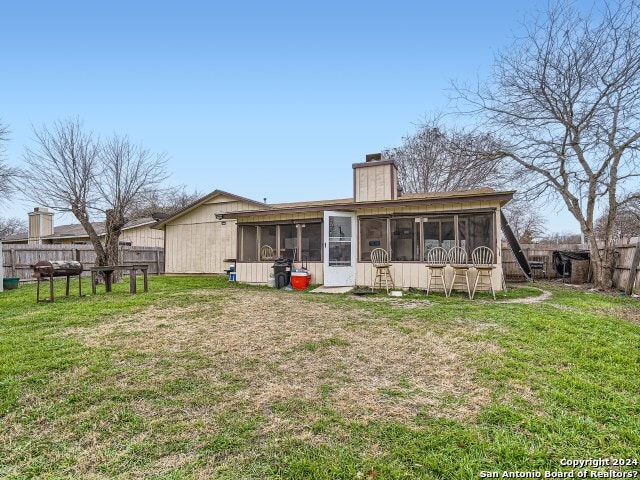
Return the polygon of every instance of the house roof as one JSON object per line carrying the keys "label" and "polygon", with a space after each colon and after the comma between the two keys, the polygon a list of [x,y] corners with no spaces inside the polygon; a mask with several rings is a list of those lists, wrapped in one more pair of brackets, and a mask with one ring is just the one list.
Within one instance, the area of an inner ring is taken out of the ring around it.
{"label": "house roof", "polygon": [[269,207],[273,206],[269,204],[233,194],[222,190],[217,189],[204,196],[182,209],[167,218],[160,221],[151,228],[158,229],[164,229],[165,225],[188,213],[208,201],[218,196],[225,196],[234,200],[246,202],[262,207],[269,206]]}
{"label": "house roof", "polygon": [[355,202],[353,198],[334,200],[327,200],[281,204],[274,204],[265,209],[259,210],[230,212],[222,214],[222,218],[236,218],[257,215],[266,215],[288,213],[299,213],[313,211],[325,210],[329,207],[338,210],[351,211],[364,208],[375,208],[397,206],[414,206],[418,205],[450,203],[454,201],[476,200],[481,201],[499,201],[502,206],[511,199],[516,191],[495,191],[490,188],[482,188],[472,190],[462,191],[418,193],[405,194],[394,200],[386,200]]}
{"label": "house roof", "polygon": [[[62,238],[87,238],[88,235],[81,224],[68,224],[66,225],[54,226],[54,234],[42,237],[43,240],[48,240]],[[156,224],[156,220],[151,217],[145,217],[127,222],[123,230],[126,230],[146,225]],[[4,241],[24,241],[28,240],[28,233],[9,236],[2,239]],[[105,235],[105,222],[93,222],[94,229],[95,229],[98,236]]]}

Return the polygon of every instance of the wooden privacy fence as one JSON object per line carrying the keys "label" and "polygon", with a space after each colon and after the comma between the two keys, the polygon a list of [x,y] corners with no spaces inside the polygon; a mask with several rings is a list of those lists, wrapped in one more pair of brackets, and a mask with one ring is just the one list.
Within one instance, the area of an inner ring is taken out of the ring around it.
{"label": "wooden privacy fence", "polygon": [[[533,244],[521,244],[521,248],[529,261],[538,261],[543,262],[547,278],[557,278],[555,270],[553,269],[552,256],[552,251],[579,251],[579,245],[567,244],[548,246],[541,246]],[[524,279],[523,273],[516,261],[515,257],[508,244],[505,241],[502,245],[502,265],[505,276],[507,280],[517,280]],[[534,275],[540,275],[536,271]]]}
{"label": "wooden privacy fence", "polygon": [[[640,260],[640,243],[636,244],[622,245],[616,247],[615,266],[616,266],[613,278],[613,283],[615,287],[621,290],[626,290],[627,295],[631,293],[631,289],[635,284],[636,292],[640,286],[640,272],[638,268]],[[632,271],[635,275],[631,276]]]}
{"label": "wooden privacy fence", "polygon": [[[80,261],[84,268],[83,276],[90,276],[89,268],[95,266],[96,255],[92,245],[12,245],[3,244],[2,251],[2,257],[5,277],[17,277],[23,280],[31,280],[33,272],[31,265],[44,260],[73,260]],[[149,274],[164,274],[164,249],[156,247],[123,247],[119,249],[120,265],[149,264]]]}
{"label": "wooden privacy fence", "polygon": [[[628,291],[630,281],[631,271],[635,271],[635,279],[631,278],[631,285],[635,285],[637,290],[640,286],[640,244],[633,243],[616,245],[614,261],[615,269],[613,279],[613,284],[615,288]],[[553,251],[580,251],[580,245],[573,244],[567,245],[540,246],[533,244],[520,244],[529,261],[543,261],[547,278],[554,278],[558,277],[553,267],[552,256]],[[512,280],[524,279],[523,274],[507,244],[502,245],[502,266],[506,278]]]}

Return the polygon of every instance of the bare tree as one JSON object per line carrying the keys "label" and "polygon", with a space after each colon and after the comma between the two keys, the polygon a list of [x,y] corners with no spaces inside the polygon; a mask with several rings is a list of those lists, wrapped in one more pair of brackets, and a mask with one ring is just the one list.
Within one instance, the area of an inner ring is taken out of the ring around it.
{"label": "bare tree", "polygon": [[[633,237],[640,237],[640,200],[630,203],[626,203],[618,208],[615,220],[614,235],[614,239],[629,239]],[[608,212],[597,218],[595,225],[595,232],[598,240],[605,240],[608,216]]]}
{"label": "bare tree", "polygon": [[580,234],[573,233],[569,232],[562,232],[560,233],[556,232],[542,238],[538,243],[538,245],[543,246],[557,246],[562,245],[566,246],[575,247],[580,244],[581,240]]}
{"label": "bare tree", "polygon": [[495,185],[506,178],[506,174],[499,170],[499,163],[497,158],[487,158],[483,153],[495,149],[496,143],[489,135],[476,134],[445,126],[436,118],[418,127],[416,132],[403,138],[402,145],[382,152],[385,158],[394,160],[398,168],[399,183],[404,192],[411,193],[449,191],[460,191]]}
{"label": "bare tree", "polygon": [[[615,219],[619,207],[638,198],[638,151],[640,135],[640,8],[637,0],[630,0],[613,4],[605,3],[601,11],[592,11],[584,15],[574,9],[571,3],[562,1],[532,21],[524,37],[516,40],[512,48],[497,57],[493,73],[486,85],[474,89],[457,87],[460,98],[472,107],[465,110],[480,117],[483,129],[501,140],[502,148],[493,151],[495,158],[502,158],[521,169],[533,193],[550,195],[562,200],[578,222],[589,245],[597,286],[607,288],[612,286]],[[599,250],[594,225],[596,211],[607,209],[604,233],[605,247]]]}
{"label": "bare tree", "polygon": [[[504,189],[513,184],[513,170],[501,165],[500,160],[493,152],[500,147],[491,135],[471,132],[446,126],[440,122],[438,116],[419,127],[414,134],[405,136],[400,147],[386,150],[383,154],[386,158],[395,160],[398,170],[399,184],[406,193],[449,191],[462,191],[476,188],[487,187]],[[516,236],[528,241],[536,240],[545,234],[545,222],[533,200],[517,194],[514,198],[504,209]]]}
{"label": "bare tree", "polygon": [[502,208],[506,216],[509,220],[509,224],[512,230],[521,243],[533,243],[538,241],[546,236],[546,222],[539,209],[525,196],[518,195],[516,194],[513,199]]}
{"label": "bare tree", "polygon": [[4,218],[0,217],[0,239],[10,236],[15,235],[22,234],[27,232],[27,225],[25,221],[15,217],[8,218]]}
{"label": "bare tree", "polygon": [[[102,144],[89,133],[84,131],[81,123],[77,118],[55,123],[53,128],[43,127],[34,131],[36,145],[34,149],[27,148],[23,157],[27,167],[22,176],[24,194],[38,203],[60,212],[72,212],[88,234],[97,255],[97,266],[118,264],[118,239],[125,224],[128,210],[133,207],[137,196],[143,196],[147,190],[153,190],[166,176],[163,156],[154,156],[145,148],[132,145],[128,139],[115,136]],[[106,234],[104,241],[98,236],[92,223],[94,217],[104,218]]]}
{"label": "bare tree", "polygon": [[8,135],[9,131],[7,126],[0,122],[0,203],[3,203],[9,199],[14,190],[13,183],[15,177],[17,173],[15,169],[10,167],[6,162],[5,145],[9,139]]}
{"label": "bare tree", "polygon": [[90,133],[84,131],[78,118],[55,122],[51,129],[43,126],[39,129],[33,128],[36,149],[26,148],[23,160],[27,166],[22,176],[23,193],[31,200],[60,212],[71,212],[84,228],[97,254],[96,265],[107,265],[108,263],[105,250],[92,224],[90,208],[97,206],[98,198],[94,190],[95,181],[100,169],[99,155],[100,151],[99,144]]}
{"label": "bare tree", "polygon": [[134,219],[148,217],[160,213],[169,216],[187,207],[202,197],[202,193],[195,190],[192,192],[187,192],[185,186],[177,186],[179,187],[158,188],[149,192],[143,197],[137,197],[135,204],[128,214],[128,219]]}
{"label": "bare tree", "polygon": [[136,198],[144,197],[156,190],[160,183],[166,179],[165,169],[166,161],[163,154],[154,155],[146,148],[132,144],[127,137],[114,136],[105,142],[101,149],[100,160],[102,167],[100,180],[95,182],[96,189],[99,193],[100,203],[104,205],[105,223],[105,248],[108,260],[116,262],[118,253],[118,240],[127,221],[127,215],[136,204]]}

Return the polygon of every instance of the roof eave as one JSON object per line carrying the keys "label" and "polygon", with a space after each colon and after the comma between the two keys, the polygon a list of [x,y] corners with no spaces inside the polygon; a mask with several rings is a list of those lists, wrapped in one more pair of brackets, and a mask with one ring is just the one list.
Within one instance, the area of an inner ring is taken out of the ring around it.
{"label": "roof eave", "polygon": [[164,230],[165,225],[186,214],[205,203],[207,201],[217,196],[222,195],[227,196],[236,200],[246,202],[257,205],[264,206],[269,204],[240,196],[218,189],[217,189],[212,192],[202,197],[191,204],[175,213],[169,217],[161,221],[150,227],[151,229]]}
{"label": "roof eave", "polygon": [[303,213],[307,212],[331,210],[342,211],[353,211],[365,208],[379,208],[399,206],[415,206],[428,204],[440,204],[458,202],[462,200],[499,201],[501,207],[513,198],[515,191],[506,191],[502,192],[482,193],[476,193],[427,198],[386,200],[382,201],[354,202],[341,204],[315,205],[287,208],[278,208],[261,210],[230,212],[222,214],[222,219],[230,219],[260,215],[274,215],[292,213]]}

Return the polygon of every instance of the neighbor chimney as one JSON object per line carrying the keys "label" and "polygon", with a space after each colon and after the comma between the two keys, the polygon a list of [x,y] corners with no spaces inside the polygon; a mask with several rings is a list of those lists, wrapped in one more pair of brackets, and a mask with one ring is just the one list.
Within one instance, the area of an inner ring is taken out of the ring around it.
{"label": "neighbor chimney", "polygon": [[53,235],[53,213],[44,207],[36,207],[33,212],[28,212],[28,244],[42,244],[42,237]]}

